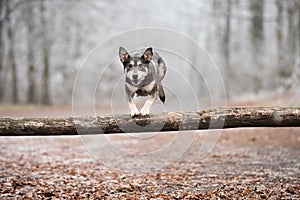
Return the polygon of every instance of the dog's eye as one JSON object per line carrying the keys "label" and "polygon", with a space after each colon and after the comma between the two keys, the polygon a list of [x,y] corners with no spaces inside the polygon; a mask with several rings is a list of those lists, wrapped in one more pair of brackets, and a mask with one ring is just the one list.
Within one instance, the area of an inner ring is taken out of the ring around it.
{"label": "dog's eye", "polygon": [[132,68],[133,65],[132,64],[128,64],[128,67],[131,68]]}
{"label": "dog's eye", "polygon": [[140,64],[139,63],[139,67],[142,67],[144,65]]}

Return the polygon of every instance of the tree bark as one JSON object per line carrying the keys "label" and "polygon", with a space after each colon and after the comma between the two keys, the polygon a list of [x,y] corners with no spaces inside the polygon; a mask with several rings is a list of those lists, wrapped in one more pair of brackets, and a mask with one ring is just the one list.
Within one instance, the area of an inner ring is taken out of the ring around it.
{"label": "tree bark", "polygon": [[232,76],[230,66],[230,47],[231,29],[231,16],[232,4],[232,0],[227,0],[226,16],[226,20],[224,33],[223,42],[223,48],[225,69],[224,71],[225,75],[224,77],[226,90],[227,92],[227,98],[229,99],[231,98],[231,94],[230,81],[232,78]]}
{"label": "tree bark", "polygon": [[28,82],[27,101],[28,103],[32,104],[36,104],[37,102],[36,88],[36,84],[35,69],[36,69],[35,65],[34,46],[34,41],[36,38],[35,30],[34,28],[35,24],[35,20],[33,16],[34,9],[34,5],[30,3],[26,4],[27,11],[27,18],[26,22],[28,38],[27,43],[27,57],[28,67],[27,72]]}
{"label": "tree bark", "polygon": [[277,11],[276,24],[277,22],[276,32],[278,55],[277,53],[278,65],[279,69],[284,68],[283,66],[284,64],[284,59],[283,36],[283,32],[282,32],[284,28],[283,23],[283,10],[282,1],[280,0],[276,0]]}
{"label": "tree bark", "polygon": [[[4,33],[3,28],[4,19],[3,19],[0,17],[0,103],[3,99],[4,93],[3,88],[4,82],[2,78],[3,63],[4,53],[4,48],[3,37]],[[0,16],[3,16],[4,10],[3,8],[6,2],[2,1],[0,1]]]}
{"label": "tree bark", "polygon": [[298,0],[298,6],[297,4],[298,10],[298,59],[300,56],[300,3]]}
{"label": "tree bark", "polygon": [[245,127],[300,127],[300,108],[284,107],[232,107],[230,108],[222,107],[217,108],[188,112],[173,112],[152,114],[149,116],[140,116],[132,118],[129,114],[106,115],[96,116],[74,117],[31,118],[0,118],[0,136],[42,136],[71,135],[102,134],[132,132],[151,132],[174,131],[199,130],[206,129],[219,129]]}
{"label": "tree bark", "polygon": [[9,43],[8,56],[8,62],[10,63],[12,72],[12,77],[11,81],[12,85],[12,102],[15,104],[19,102],[18,93],[18,87],[17,68],[15,58],[15,40],[13,32],[13,22],[11,22],[11,12],[10,5],[7,1],[6,9],[7,25],[8,23],[7,34]]}
{"label": "tree bark", "polygon": [[46,105],[50,105],[51,104],[50,97],[50,59],[49,61],[50,53],[50,48],[48,30],[46,18],[46,13],[45,2],[41,1],[40,4],[41,23],[42,27],[42,58],[44,66],[42,74],[43,78],[42,87],[42,104]]}
{"label": "tree bark", "polygon": [[[264,39],[264,0],[251,0],[250,3],[250,11],[252,15],[250,29],[252,45],[252,52],[254,65],[257,66],[257,71],[262,71],[263,66],[261,60],[262,55],[263,57],[263,51],[262,51]],[[258,93],[262,88],[262,87],[263,78],[260,73],[256,73],[253,78],[254,84],[253,83],[254,88],[253,88],[255,93]]]}

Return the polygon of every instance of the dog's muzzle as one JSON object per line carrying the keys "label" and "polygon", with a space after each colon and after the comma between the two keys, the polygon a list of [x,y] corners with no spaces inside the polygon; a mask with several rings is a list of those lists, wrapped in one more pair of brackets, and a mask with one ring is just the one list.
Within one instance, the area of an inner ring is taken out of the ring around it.
{"label": "dog's muzzle", "polygon": [[132,83],[136,85],[139,83],[138,76],[139,75],[132,75]]}

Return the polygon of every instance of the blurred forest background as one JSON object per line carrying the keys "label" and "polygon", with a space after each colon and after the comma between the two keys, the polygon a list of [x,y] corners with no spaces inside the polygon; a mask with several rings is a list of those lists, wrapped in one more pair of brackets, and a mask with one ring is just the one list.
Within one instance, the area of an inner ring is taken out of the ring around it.
{"label": "blurred forest background", "polygon": [[[281,95],[300,96],[300,0],[189,0],[183,1],[179,0],[165,1],[155,0],[151,1],[117,0],[104,1],[38,0],[0,0],[0,103],[5,104],[27,104],[60,105],[71,104],[73,85],[79,65],[91,49],[104,40],[123,31],[141,27],[158,27],[171,29],[185,34],[197,41],[205,48],[219,67],[226,87],[227,98],[231,100],[254,98]],[[121,65],[109,73],[113,74],[104,80],[102,89],[111,90],[111,83],[117,80],[123,73]],[[86,85],[82,89],[82,101],[89,96],[85,94],[84,88],[95,87],[93,82],[86,81]],[[100,60],[95,60],[94,70],[88,73],[93,73],[103,66]],[[169,84],[178,84],[171,75],[165,80]],[[100,94],[104,102],[111,97],[104,92]],[[116,48],[113,57],[118,56]],[[186,71],[187,78],[192,74]],[[203,95],[200,88],[198,96]],[[187,48],[193,55],[193,49]],[[200,84],[195,79],[193,84]],[[86,80],[90,79],[87,72]],[[158,41],[163,39],[157,36]],[[214,73],[207,75],[213,77]]]}

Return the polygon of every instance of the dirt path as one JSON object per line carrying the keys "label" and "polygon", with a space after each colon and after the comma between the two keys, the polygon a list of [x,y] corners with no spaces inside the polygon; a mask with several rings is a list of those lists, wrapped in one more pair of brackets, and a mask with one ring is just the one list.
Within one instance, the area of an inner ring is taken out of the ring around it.
{"label": "dirt path", "polygon": [[[193,140],[193,144],[186,150],[190,141],[188,135],[196,135],[186,131],[182,137],[174,133],[168,133],[137,136],[131,135],[96,136],[87,138],[81,136],[69,137],[0,137],[0,199],[22,199],[26,197],[30,199],[44,198],[55,199],[118,199],[122,197],[126,199],[229,199],[237,198],[256,199],[300,199],[300,128],[263,129],[235,129],[223,131],[212,152],[204,158],[200,158],[201,146],[207,135],[212,132],[199,132]],[[108,145],[103,145],[105,141],[109,141]],[[166,146],[172,146],[172,148],[163,148]]]}

